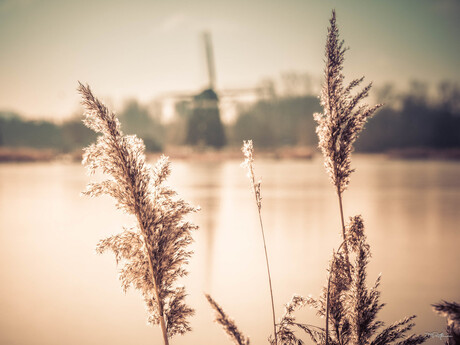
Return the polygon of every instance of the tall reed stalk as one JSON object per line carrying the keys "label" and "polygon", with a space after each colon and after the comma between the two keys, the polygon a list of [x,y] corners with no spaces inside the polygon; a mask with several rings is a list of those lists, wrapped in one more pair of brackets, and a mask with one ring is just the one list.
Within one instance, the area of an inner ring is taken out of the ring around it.
{"label": "tall reed stalk", "polygon": [[[367,287],[367,266],[371,256],[370,247],[365,236],[363,219],[360,215],[352,217],[345,223],[343,208],[343,194],[347,187],[351,173],[351,154],[355,140],[363,128],[366,121],[381,105],[370,106],[366,104],[361,105],[357,104],[368,95],[371,83],[355,95],[351,95],[350,91],[361,83],[363,78],[354,80],[345,87],[343,83],[344,77],[342,73],[345,49],[339,37],[335,13],[333,10],[327,37],[325,79],[321,96],[324,113],[313,115],[318,124],[317,131],[326,169],[337,193],[341,223],[342,241],[336,253],[334,250],[328,273],[328,281],[319,298],[295,296],[285,307],[286,313],[282,316],[278,329],[278,338],[281,345],[298,345],[304,342],[295,335],[295,328],[304,331],[316,345],[414,345],[421,344],[427,339],[427,335],[405,335],[415,325],[412,321],[416,315],[407,317],[388,326],[376,318],[383,305],[380,301],[380,275],[372,287]],[[297,321],[294,315],[295,310],[305,306],[311,306],[326,322],[324,328]]]}
{"label": "tall reed stalk", "polygon": [[[285,317],[291,318],[291,313],[285,314],[281,320],[277,331],[273,292],[268,254],[265,237],[261,211],[262,204],[261,189],[261,181],[256,182],[254,170],[254,152],[252,139],[244,142],[243,143],[242,151],[245,158],[242,164],[243,167],[247,168],[247,175],[250,181],[252,191],[253,191],[258,212],[259,221],[264,249],[271,303],[273,327],[273,338],[269,337],[269,343],[277,345],[278,343],[278,334],[283,336],[289,333],[289,329],[285,326]],[[216,317],[215,321],[220,324],[233,342],[237,345],[249,345],[249,338],[246,338],[238,329],[233,321],[228,317],[220,306],[207,294],[206,297],[211,306],[216,312]],[[279,343],[287,345],[291,343],[281,342]]]}
{"label": "tall reed stalk", "polygon": [[183,334],[191,330],[188,319],[195,312],[185,302],[185,288],[177,285],[177,279],[187,274],[185,267],[192,253],[187,248],[192,241],[191,232],[198,227],[183,220],[186,215],[197,210],[182,200],[175,197],[176,192],[163,185],[170,173],[169,160],[163,156],[159,159],[153,170],[145,161],[145,148],[142,140],[134,136],[123,135],[120,124],[114,113],[110,112],[106,106],[93,95],[90,88],[80,83],[78,89],[83,99],[86,110],[84,122],[86,126],[100,134],[96,142],[85,149],[83,161],[92,175],[98,168],[110,178],[101,182],[89,184],[84,194],[91,196],[107,194],[116,199],[118,208],[135,217],[137,225],[132,228],[126,228],[120,233],[100,241],[97,246],[98,254],[110,249],[115,255],[116,262],[123,264],[119,276],[124,292],[130,287],[140,290],[147,307],[149,324],[160,324],[164,345],[169,345],[169,339],[176,334]]}
{"label": "tall reed stalk", "polygon": [[273,327],[275,345],[278,343],[277,337],[276,324],[276,318],[275,313],[273,292],[270,269],[268,256],[263,224],[261,212],[262,203],[261,190],[261,181],[256,182],[254,170],[253,144],[252,140],[244,141],[242,149],[245,159],[242,165],[247,168],[248,173],[247,175],[250,181],[252,190],[254,194],[258,212],[259,221],[261,232],[264,249],[268,280],[271,300]]}
{"label": "tall reed stalk", "polygon": [[[351,276],[349,265],[349,251],[347,243],[343,207],[343,192],[347,189],[351,174],[354,170],[351,166],[351,154],[353,150],[353,144],[362,130],[368,118],[372,116],[381,105],[370,106],[366,104],[358,104],[367,97],[373,83],[366,85],[361,91],[352,96],[351,91],[363,81],[364,77],[352,81],[347,86],[343,86],[344,76],[342,72],[345,52],[344,41],[340,40],[335,11],[333,11],[328,30],[325,53],[326,66],[324,71],[325,79],[321,94],[321,104],[324,110],[322,114],[314,114],[314,118],[318,124],[317,129],[319,140],[319,145],[325,160],[324,164],[337,193],[342,231],[342,237],[345,259],[348,265],[347,272]],[[328,334],[329,308],[326,312],[326,344],[328,344]]]}
{"label": "tall reed stalk", "polygon": [[[419,345],[427,339],[427,335],[405,335],[413,328],[415,315],[403,319],[385,327],[385,323],[377,319],[377,315],[384,305],[380,300],[380,275],[372,287],[367,286],[367,266],[371,257],[370,248],[364,233],[364,223],[360,215],[349,218],[349,222],[345,223],[343,207],[343,193],[347,189],[351,173],[351,156],[353,145],[367,120],[381,105],[358,104],[369,94],[371,83],[352,96],[351,91],[362,82],[363,78],[353,80],[347,86],[343,85],[344,42],[339,39],[335,12],[333,10],[327,37],[325,79],[321,95],[321,103],[325,112],[313,115],[317,123],[317,132],[326,170],[337,193],[341,223],[342,241],[330,264],[327,284],[319,298],[295,296],[285,306],[285,311],[277,326],[270,269],[261,211],[261,183],[255,179],[252,140],[245,141],[242,150],[246,159],[243,164],[247,169],[258,210],[271,299],[274,338],[269,337],[270,343],[277,345],[300,345],[304,342],[296,336],[294,329],[299,328],[309,336],[316,345]],[[83,162],[92,174],[98,168],[112,178],[102,182],[89,184],[85,194],[92,196],[107,194],[117,199],[117,207],[134,216],[138,225],[101,241],[96,248],[99,253],[109,250],[113,251],[117,262],[123,261],[120,278],[124,290],[133,287],[141,291],[147,306],[149,323],[161,325],[164,345],[169,345],[169,338],[176,334],[183,334],[191,330],[187,318],[195,312],[185,304],[185,288],[176,285],[177,279],[187,274],[184,267],[193,252],[186,249],[192,241],[191,232],[198,227],[183,220],[184,216],[197,210],[183,201],[175,198],[175,192],[163,185],[170,172],[167,157],[160,158],[153,171],[145,161],[143,141],[134,136],[124,136],[117,118],[92,93],[89,87],[80,84],[78,89],[82,96],[86,111],[85,125],[101,134],[96,143],[85,149]],[[216,314],[216,319],[236,345],[249,345],[249,338],[245,337],[223,310],[210,296],[205,295]],[[326,319],[325,328],[298,322],[294,315],[295,310],[307,305],[315,308],[318,314]],[[449,330],[458,333],[459,306],[455,304],[435,305],[436,311],[456,322]]]}

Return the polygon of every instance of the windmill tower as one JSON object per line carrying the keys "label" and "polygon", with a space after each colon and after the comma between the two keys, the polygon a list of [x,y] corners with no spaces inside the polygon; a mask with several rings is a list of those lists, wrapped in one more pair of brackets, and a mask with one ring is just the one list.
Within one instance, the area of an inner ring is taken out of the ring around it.
{"label": "windmill tower", "polygon": [[215,72],[214,59],[210,32],[204,32],[203,37],[206,57],[208,76],[208,87],[198,94],[193,96],[191,107],[191,112],[187,122],[186,143],[193,146],[206,146],[218,148],[223,147],[226,143],[225,133],[221,119],[219,108],[219,98],[215,90]]}

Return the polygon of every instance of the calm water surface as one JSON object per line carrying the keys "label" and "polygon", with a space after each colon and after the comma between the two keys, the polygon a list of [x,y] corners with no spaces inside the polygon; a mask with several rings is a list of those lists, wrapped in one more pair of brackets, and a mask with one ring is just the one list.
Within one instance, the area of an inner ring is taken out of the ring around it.
{"label": "calm water surface", "polygon": [[[56,345],[87,344],[161,344],[160,329],[147,326],[143,302],[137,292],[122,293],[113,256],[109,253],[99,256],[93,252],[98,240],[121,230],[121,224],[132,224],[134,220],[115,209],[113,201],[107,197],[91,199],[78,196],[89,180],[80,164],[0,164],[0,344]],[[460,162],[386,160],[380,157],[355,156],[351,186],[344,196],[345,216],[363,214],[373,256],[369,269],[369,285],[382,272],[382,301],[387,304],[379,317],[389,323],[411,314],[418,314],[416,332],[444,331],[444,320],[431,312],[430,304],[442,299],[460,301]],[[222,162],[174,162],[170,183],[183,198],[203,209],[192,218],[201,228],[195,235],[194,255],[189,266],[190,275],[183,281],[190,295],[188,301],[197,311],[192,323],[195,332],[173,338],[172,344],[229,344],[226,336],[213,321],[213,315],[203,296],[204,292],[211,294],[237,322],[242,331],[249,335],[253,344],[265,344],[271,329],[271,311],[263,251],[256,209],[245,173],[237,161]],[[326,267],[333,249],[340,245],[340,221],[336,197],[318,158],[311,161],[257,161],[255,173],[262,177],[263,214],[278,316],[293,293],[317,296],[326,280]],[[300,321],[321,326],[324,321],[317,318],[313,310],[308,309],[298,313]],[[441,344],[439,339],[432,339],[431,344]]]}

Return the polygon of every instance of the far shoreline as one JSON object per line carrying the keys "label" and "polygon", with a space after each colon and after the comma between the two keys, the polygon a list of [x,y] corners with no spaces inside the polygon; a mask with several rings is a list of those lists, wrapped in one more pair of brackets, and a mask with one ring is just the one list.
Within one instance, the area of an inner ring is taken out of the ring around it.
{"label": "far shoreline", "polygon": [[[241,150],[236,147],[229,147],[219,150],[208,148],[174,147],[168,147],[162,152],[146,152],[147,160],[152,161],[164,154],[174,160],[183,161],[212,162],[235,160],[242,160],[242,155]],[[0,147],[0,163],[60,162],[81,162],[83,150],[76,150],[72,152],[66,153],[59,152],[51,149],[42,149],[23,147],[18,148],[4,147]],[[384,152],[354,152],[358,155],[380,156],[389,159],[418,160],[447,160],[460,161],[460,148],[439,149],[427,148],[418,148],[413,148],[395,149]],[[319,155],[317,148],[302,146],[284,147],[255,150],[255,154],[258,159],[291,160],[310,160]]]}

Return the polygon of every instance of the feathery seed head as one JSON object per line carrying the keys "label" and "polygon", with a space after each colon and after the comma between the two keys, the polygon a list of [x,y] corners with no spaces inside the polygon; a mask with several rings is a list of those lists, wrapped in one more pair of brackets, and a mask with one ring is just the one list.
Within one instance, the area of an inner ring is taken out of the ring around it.
{"label": "feathery seed head", "polygon": [[147,320],[153,324],[161,323],[168,338],[176,334],[182,334],[190,330],[188,318],[195,312],[185,304],[185,289],[176,285],[177,279],[187,274],[185,267],[192,253],[187,247],[192,241],[192,232],[197,226],[183,220],[186,215],[197,210],[182,200],[175,197],[176,192],[163,185],[170,173],[170,164],[167,157],[162,156],[153,169],[146,163],[144,142],[135,136],[124,136],[120,124],[114,113],[110,112],[104,104],[94,97],[89,87],[80,83],[78,89],[83,98],[83,103],[86,109],[85,124],[95,131],[101,133],[96,142],[85,149],[83,162],[92,174],[97,168],[111,178],[102,182],[89,184],[84,194],[91,196],[107,194],[115,198],[118,208],[134,216],[137,221],[137,226],[100,241],[96,249],[99,254],[110,249],[114,254],[117,262],[122,264],[119,277],[124,291],[131,287],[140,290],[144,298],[149,315]]}
{"label": "feathery seed head", "polygon": [[332,182],[336,187],[338,193],[342,193],[347,188],[350,175],[354,171],[351,167],[351,154],[353,150],[353,145],[366,122],[382,104],[371,106],[365,104],[359,105],[360,101],[367,97],[372,84],[368,85],[355,95],[350,94],[352,90],[362,82],[363,78],[353,80],[345,88],[343,84],[344,76],[342,72],[345,52],[344,41],[339,39],[339,32],[336,23],[335,11],[333,10],[327,37],[325,55],[326,59],[325,78],[321,94],[321,102],[324,112],[314,114],[314,118],[317,123],[316,131],[319,139],[319,145],[325,160],[324,164]]}
{"label": "feathery seed head", "polygon": [[245,159],[241,165],[242,167],[247,169],[247,175],[250,180],[251,184],[256,200],[257,206],[260,211],[262,205],[261,188],[261,179],[256,182],[254,170],[254,159],[253,140],[248,140],[243,142],[242,151],[244,155]]}
{"label": "feathery seed head", "polygon": [[220,306],[212,299],[210,295],[206,294],[205,295],[212,308],[216,311],[215,312],[216,317],[215,321],[222,326],[225,332],[229,337],[235,345],[250,345],[250,341],[248,337],[245,337],[243,333],[241,333],[232,319],[228,317]]}
{"label": "feathery seed head", "polygon": [[346,230],[345,234],[346,236],[345,241],[347,242],[348,248],[355,252],[357,252],[360,246],[366,239],[364,232],[364,225],[362,215],[357,215],[359,216],[350,217],[350,221],[346,226]]}
{"label": "feathery seed head", "polygon": [[[335,11],[332,11],[327,37],[325,54],[326,58],[325,79],[321,94],[322,114],[313,114],[317,124],[317,132],[319,139],[319,147],[323,153],[325,166],[332,182],[335,186],[339,199],[343,230],[343,241],[338,252],[334,252],[330,267],[327,287],[323,287],[323,293],[319,299],[308,298],[305,303],[315,308],[321,317],[326,316],[326,330],[322,332],[323,338],[312,336],[315,326],[307,325],[303,328],[316,344],[347,345],[386,345],[396,342],[397,345],[413,345],[423,343],[428,337],[421,335],[406,336],[406,332],[415,325],[410,321],[416,316],[409,317],[380,330],[385,324],[377,319],[377,314],[385,305],[379,301],[380,295],[378,289],[380,282],[380,275],[373,287],[369,288],[366,283],[368,263],[371,255],[364,231],[362,216],[351,217],[347,225],[343,225],[342,194],[347,188],[351,172],[351,154],[353,150],[353,144],[362,130],[366,121],[381,105],[370,106],[366,104],[358,105],[368,94],[372,84],[366,86],[354,96],[350,91],[362,82],[363,78],[353,80],[347,86],[343,86],[344,76],[342,72],[345,52],[344,41],[339,39],[339,32],[337,27]],[[350,259],[349,254],[354,258],[354,262]]]}

